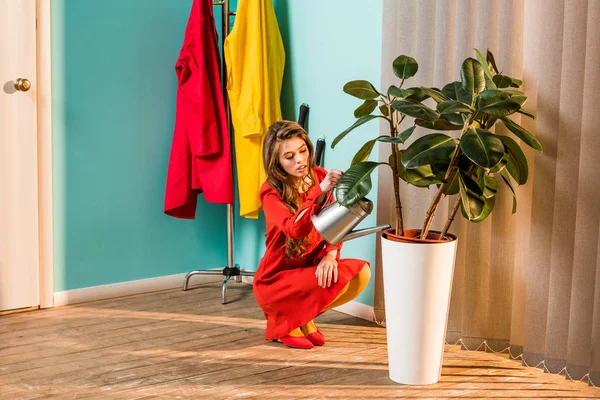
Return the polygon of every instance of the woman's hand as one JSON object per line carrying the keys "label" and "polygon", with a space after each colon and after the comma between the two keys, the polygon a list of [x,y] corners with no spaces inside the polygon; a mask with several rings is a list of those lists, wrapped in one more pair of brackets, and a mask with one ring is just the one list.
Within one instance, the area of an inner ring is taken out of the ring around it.
{"label": "woman's hand", "polygon": [[338,279],[338,264],[336,258],[330,254],[326,254],[321,260],[319,264],[316,269],[316,276],[318,280],[318,285],[324,288],[326,287],[330,287],[332,283],[336,283]]}
{"label": "woman's hand", "polygon": [[333,188],[337,186],[338,182],[342,175],[342,171],[331,169],[327,174],[323,180],[320,184],[320,187],[323,193],[327,192]]}

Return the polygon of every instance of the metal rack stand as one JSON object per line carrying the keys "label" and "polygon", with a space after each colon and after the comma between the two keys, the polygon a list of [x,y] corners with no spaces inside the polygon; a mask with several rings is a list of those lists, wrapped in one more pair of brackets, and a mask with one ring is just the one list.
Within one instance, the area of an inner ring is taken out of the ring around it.
{"label": "metal rack stand", "polygon": [[[232,203],[227,205],[227,235],[228,258],[227,265],[222,271],[214,270],[194,270],[185,275],[183,286],[184,291],[188,290],[189,279],[195,275],[223,275],[225,277],[222,283],[221,298],[222,304],[226,304],[227,291],[229,280],[234,276],[237,283],[242,282],[242,276],[254,276],[254,272],[245,271],[240,268],[238,264],[234,264],[233,237],[233,216],[234,212]],[[213,6],[218,5],[222,5],[222,44],[229,33],[229,17],[237,14],[229,11],[229,0],[213,1]],[[223,87],[223,97],[225,105],[228,126],[231,128],[231,113],[229,108],[229,104],[226,87]],[[226,77],[227,71],[223,51],[221,51],[222,59],[222,78]]]}

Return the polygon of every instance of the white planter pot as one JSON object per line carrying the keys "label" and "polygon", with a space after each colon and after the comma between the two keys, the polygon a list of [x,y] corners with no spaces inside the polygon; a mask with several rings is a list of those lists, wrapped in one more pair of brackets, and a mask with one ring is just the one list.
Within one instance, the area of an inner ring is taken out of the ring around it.
{"label": "white planter pot", "polygon": [[440,380],[446,327],[455,255],[457,240],[437,243],[411,243],[397,242],[382,238],[382,254],[389,374],[391,380],[400,384],[423,385],[436,383]]}

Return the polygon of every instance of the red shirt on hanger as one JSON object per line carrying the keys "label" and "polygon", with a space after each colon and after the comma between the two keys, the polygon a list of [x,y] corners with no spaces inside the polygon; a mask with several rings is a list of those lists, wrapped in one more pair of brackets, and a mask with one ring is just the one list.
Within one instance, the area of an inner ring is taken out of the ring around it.
{"label": "red shirt on hanger", "polygon": [[194,219],[198,194],[203,193],[207,202],[233,204],[233,180],[229,131],[223,98],[220,74],[220,64],[217,34],[212,9],[212,0],[194,0],[189,18],[181,51],[175,67],[178,80],[175,129],[172,144],[168,169],[164,212],[172,217]]}

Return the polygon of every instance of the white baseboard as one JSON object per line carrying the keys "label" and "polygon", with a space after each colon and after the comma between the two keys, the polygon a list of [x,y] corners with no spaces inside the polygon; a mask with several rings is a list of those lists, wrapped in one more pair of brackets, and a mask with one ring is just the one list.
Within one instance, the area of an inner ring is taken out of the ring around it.
{"label": "white baseboard", "polygon": [[[54,306],[60,306],[124,296],[182,287],[186,273],[158,277],[125,282],[58,292],[54,292]],[[223,277],[219,274],[213,275],[196,275],[191,278],[189,282],[190,286],[203,283],[222,281]],[[222,269],[214,270],[220,272]]]}
{"label": "white baseboard", "polygon": [[[59,292],[54,292],[54,307],[125,296],[182,287],[184,279],[186,274],[183,273],[159,277],[125,282],[78,289]],[[355,301],[351,301],[333,309],[340,312],[369,321],[374,321],[373,311],[373,307]],[[216,274],[214,275],[196,275],[190,279],[190,284],[195,284],[222,281],[222,275]],[[253,280],[253,276],[242,276],[242,282],[252,284]],[[220,269],[214,271],[220,272]]]}
{"label": "white baseboard", "polygon": [[374,322],[373,306],[366,305],[355,301],[351,301],[340,306],[333,309],[333,310],[356,317],[369,321]]}

